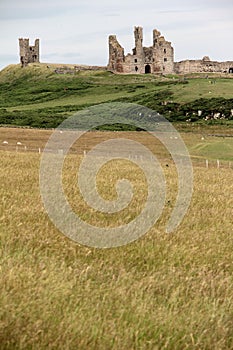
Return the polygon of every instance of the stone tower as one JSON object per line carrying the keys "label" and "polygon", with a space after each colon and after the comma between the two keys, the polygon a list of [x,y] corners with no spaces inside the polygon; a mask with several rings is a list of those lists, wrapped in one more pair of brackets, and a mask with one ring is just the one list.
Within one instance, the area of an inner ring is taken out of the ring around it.
{"label": "stone tower", "polygon": [[39,39],[36,39],[34,45],[32,46],[29,45],[29,39],[25,39],[21,38],[19,40],[20,58],[21,66],[24,67],[28,65],[28,63],[40,62],[39,61]]}
{"label": "stone tower", "polygon": [[138,55],[142,55],[143,53],[143,44],[142,46],[143,40],[143,28],[141,27],[135,27],[134,29],[135,45],[135,54]]}
{"label": "stone tower", "polygon": [[143,47],[143,27],[134,27],[135,47],[132,49],[133,53],[131,54],[124,55],[124,49],[119,43],[115,35],[111,35],[109,38],[109,57],[108,70],[116,73],[137,74],[145,74],[149,73],[162,74],[169,74],[174,72],[174,51],[171,42],[165,40],[165,39],[157,29],[153,29],[153,45],[149,47]]}
{"label": "stone tower", "polygon": [[115,35],[110,35],[109,38],[109,58],[108,69],[111,71],[122,73],[123,73],[123,68],[125,59],[124,50],[120,44],[119,43]]}

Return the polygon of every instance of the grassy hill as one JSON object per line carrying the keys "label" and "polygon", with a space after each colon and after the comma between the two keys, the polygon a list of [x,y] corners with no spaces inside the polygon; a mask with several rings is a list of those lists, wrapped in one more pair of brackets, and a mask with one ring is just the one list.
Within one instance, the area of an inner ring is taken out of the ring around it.
{"label": "grassy hill", "polygon": [[[106,71],[83,71],[75,72],[71,66],[65,66],[41,64],[32,64],[23,69],[18,65],[12,65],[7,67],[0,72],[0,124],[39,127],[56,127],[63,120],[76,111],[96,104],[115,101],[134,102],[149,107],[159,112],[172,121],[184,121],[188,119],[196,121],[217,112],[224,114],[228,121],[222,120],[220,122],[231,126],[232,122],[228,120],[231,115],[232,104],[233,79],[228,75],[222,77],[213,75],[207,78],[203,75],[175,76],[160,77],[152,75],[116,75]],[[198,118],[197,111],[203,110],[202,116]]]}

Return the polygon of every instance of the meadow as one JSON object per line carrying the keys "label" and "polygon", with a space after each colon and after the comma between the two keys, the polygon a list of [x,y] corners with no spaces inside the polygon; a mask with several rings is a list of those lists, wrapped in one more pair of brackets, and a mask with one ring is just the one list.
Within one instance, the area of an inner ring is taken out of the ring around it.
{"label": "meadow", "polygon": [[[222,124],[227,128],[232,127],[232,115],[231,117],[233,83],[232,74],[216,76],[209,75],[207,80],[206,74],[182,76],[174,76],[134,75],[116,75],[106,71],[81,71],[70,74],[56,74],[56,65],[32,64],[23,69],[19,65],[9,66],[0,72],[0,124],[6,125],[27,126],[42,128],[56,128],[60,123],[74,112],[100,103],[119,102],[134,103],[151,108],[162,114],[172,122],[189,120],[203,123],[203,118],[217,112],[224,114],[227,119],[216,121],[211,120],[204,123],[210,125],[214,123]],[[198,110],[203,110],[202,117],[197,116]]]}
{"label": "meadow", "polygon": [[[200,121],[186,122],[178,121],[174,124],[181,135],[189,151],[193,166],[194,180],[192,202],[180,226],[174,232],[167,234],[165,229],[177,196],[177,171],[169,153],[160,143],[143,131],[91,131],[84,135],[77,144],[73,145],[64,163],[62,180],[65,194],[74,212],[91,225],[109,228],[127,223],[138,215],[146,201],[147,185],[141,170],[130,161],[119,160],[107,163],[98,174],[97,183],[99,194],[107,200],[116,199],[115,182],[122,177],[128,179],[133,186],[134,195],[129,207],[116,214],[103,214],[88,207],[77,188],[77,171],[84,156],[94,145],[107,139],[122,137],[137,140],[155,153],[161,165],[166,181],[167,192],[163,211],[157,223],[141,238],[125,246],[107,249],[91,248],[70,240],[53,225],[44,209],[41,197],[39,183],[40,154],[53,130],[47,128],[55,118],[56,123],[79,109],[93,103],[109,102],[130,97],[131,102],[141,101],[150,104],[152,94],[167,99],[172,96],[174,103],[185,104],[192,103],[201,97],[213,103],[211,95],[216,99],[223,98],[227,105],[232,97],[232,79],[219,77],[213,85],[204,77],[188,77],[188,83],[181,77],[127,76],[114,76],[107,72],[82,72],[72,76],[58,76],[53,73],[54,66],[33,65],[24,71],[18,67],[9,67],[0,73],[1,102],[0,115],[2,126],[0,130],[0,199],[0,346],[1,350],[25,349],[138,350],[174,349],[223,350],[233,349],[233,242],[232,229],[233,185],[232,181],[233,165],[233,153],[232,120],[206,122]],[[41,129],[29,128],[27,123],[29,116],[32,122],[37,119]]]}
{"label": "meadow", "polygon": [[[175,202],[177,191],[177,177],[174,165],[161,146],[155,145],[167,182],[166,202],[163,213],[156,225],[142,238],[126,246],[104,250],[82,246],[64,236],[50,221],[42,205],[39,187],[39,176],[40,154],[22,150],[1,151],[0,186],[1,198],[0,225],[1,229],[1,294],[0,349],[6,349],[229,349],[233,348],[233,294],[232,261],[233,257],[232,220],[232,168],[226,167],[221,168],[200,166],[194,162],[194,188],[192,201],[189,210],[179,228],[171,234],[165,233],[165,226]],[[139,213],[145,198],[145,179],[130,163],[106,165],[100,175],[98,182],[100,194],[107,199],[112,199],[116,195],[114,185],[118,176],[128,178],[135,187],[135,198],[127,210],[109,219],[106,215],[99,215],[82,203],[76,188],[75,175],[83,155],[70,153],[64,166],[64,189],[72,207],[83,219],[92,224],[106,227],[126,223]],[[19,139],[29,146],[44,145],[51,131],[1,128],[1,140],[8,136],[12,143]],[[190,150],[200,150],[201,135],[185,133],[185,138]],[[119,133],[93,132],[88,139],[95,143]],[[143,133],[122,133],[131,138],[138,135],[140,141],[148,145],[148,136]],[[88,143],[84,138],[81,149]],[[215,138],[208,142],[213,145]]]}

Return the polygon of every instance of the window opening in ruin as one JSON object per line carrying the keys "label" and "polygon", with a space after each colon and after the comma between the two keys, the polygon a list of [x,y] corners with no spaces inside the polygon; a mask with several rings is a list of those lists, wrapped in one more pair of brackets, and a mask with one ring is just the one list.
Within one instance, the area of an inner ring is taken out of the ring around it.
{"label": "window opening in ruin", "polygon": [[145,74],[147,74],[151,73],[151,67],[148,63],[145,67]]}
{"label": "window opening in ruin", "polygon": [[167,58],[164,58],[164,62],[167,62]]}
{"label": "window opening in ruin", "polygon": [[133,60],[136,62],[134,63],[137,63],[137,59]]}
{"label": "window opening in ruin", "polygon": [[166,54],[166,49],[164,49],[164,53]]}
{"label": "window opening in ruin", "polygon": [[229,68],[229,73],[232,74],[233,74],[233,67]]}
{"label": "window opening in ruin", "polygon": [[136,73],[138,71],[138,67],[136,65],[135,69]]}

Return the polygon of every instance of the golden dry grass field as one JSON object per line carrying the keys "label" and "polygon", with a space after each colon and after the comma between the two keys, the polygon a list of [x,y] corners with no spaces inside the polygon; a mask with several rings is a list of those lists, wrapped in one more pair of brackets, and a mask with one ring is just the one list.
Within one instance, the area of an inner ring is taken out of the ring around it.
{"label": "golden dry grass field", "polygon": [[[198,133],[182,134],[193,159],[194,186],[191,204],[183,221],[176,231],[170,234],[165,233],[166,223],[174,206],[177,193],[177,175],[172,159],[161,144],[153,144],[146,133],[124,133],[125,137],[135,138],[153,150],[160,160],[167,183],[166,201],[162,215],[154,227],[140,239],[128,245],[110,249],[101,249],[86,247],[72,241],[58,231],[49,219],[43,207],[40,194],[39,181],[40,154],[38,148],[42,150],[52,131],[0,128],[0,135],[0,184],[0,224],[1,244],[0,287],[1,291],[0,308],[0,349],[85,349],[96,350],[179,349],[224,350],[233,349],[233,213],[233,169],[229,165],[232,160],[232,138],[218,138]],[[85,150],[109,137],[120,137],[122,133],[95,132],[86,134],[79,145],[74,145],[73,151],[65,160],[63,176],[64,190],[74,210],[89,223],[108,227],[129,222],[141,209],[145,200],[146,184],[142,172],[130,162],[124,161],[111,162],[102,168],[97,181],[99,192],[105,199],[114,199],[116,194],[114,184],[118,178],[125,177],[133,183],[135,196],[130,205],[121,215],[102,215],[94,212],[82,201],[76,186],[75,175]],[[204,167],[206,157],[214,164],[208,168]],[[215,167],[217,158],[222,162],[220,168]],[[16,152],[17,141],[22,143]],[[9,145],[2,145],[5,139]]]}

